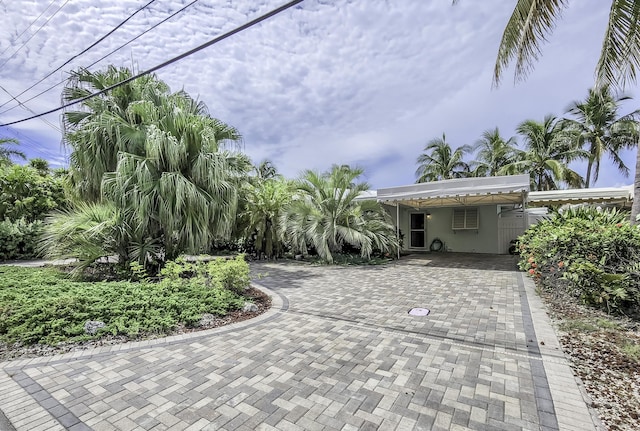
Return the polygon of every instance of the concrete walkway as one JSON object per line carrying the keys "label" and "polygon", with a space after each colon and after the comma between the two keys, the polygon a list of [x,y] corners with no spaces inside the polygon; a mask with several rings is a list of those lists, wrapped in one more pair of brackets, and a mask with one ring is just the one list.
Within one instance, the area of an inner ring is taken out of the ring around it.
{"label": "concrete walkway", "polygon": [[[278,430],[594,430],[599,428],[569,367],[531,282],[516,271],[512,257],[445,254],[405,258],[397,264],[374,267],[318,267],[295,263],[265,263],[252,265],[253,272],[262,276],[256,282],[274,296],[274,308],[256,319],[217,329],[163,339],[87,350],[58,356],[0,363],[0,409],[16,430],[131,430],[135,429]],[[414,307],[429,308],[429,316],[410,316],[407,311]]]}

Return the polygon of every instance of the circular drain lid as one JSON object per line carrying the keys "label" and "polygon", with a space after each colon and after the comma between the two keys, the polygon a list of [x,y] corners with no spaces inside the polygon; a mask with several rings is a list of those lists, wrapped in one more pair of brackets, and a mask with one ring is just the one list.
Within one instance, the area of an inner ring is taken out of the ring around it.
{"label": "circular drain lid", "polygon": [[430,310],[425,308],[413,308],[409,310],[408,314],[414,316],[427,316],[430,312]]}

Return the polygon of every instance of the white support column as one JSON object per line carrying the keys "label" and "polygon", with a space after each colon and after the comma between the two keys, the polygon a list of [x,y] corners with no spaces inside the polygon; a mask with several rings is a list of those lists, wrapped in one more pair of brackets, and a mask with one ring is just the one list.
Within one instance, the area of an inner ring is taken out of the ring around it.
{"label": "white support column", "polygon": [[398,261],[400,258],[400,247],[399,218],[400,213],[399,208],[399,202],[397,201],[395,202],[396,206],[396,229],[397,249],[397,255]]}

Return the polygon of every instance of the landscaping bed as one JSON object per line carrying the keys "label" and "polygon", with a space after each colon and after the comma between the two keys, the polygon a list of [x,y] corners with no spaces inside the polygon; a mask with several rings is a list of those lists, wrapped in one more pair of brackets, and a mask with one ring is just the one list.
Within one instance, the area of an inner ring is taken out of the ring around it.
{"label": "landscaping bed", "polygon": [[249,286],[248,266],[241,257],[234,260],[201,264],[168,264],[160,282],[140,281],[89,282],[72,280],[63,272],[54,268],[23,268],[8,266],[0,267],[0,360],[48,355],[101,346],[161,337],[213,328],[252,318],[268,310],[271,304],[270,298],[262,292]]}

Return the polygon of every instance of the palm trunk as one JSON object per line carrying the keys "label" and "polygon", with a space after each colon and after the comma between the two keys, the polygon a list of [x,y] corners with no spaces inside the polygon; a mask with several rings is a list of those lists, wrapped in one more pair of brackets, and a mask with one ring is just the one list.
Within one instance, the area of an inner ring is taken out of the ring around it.
{"label": "palm trunk", "polygon": [[591,173],[592,173],[593,159],[591,158],[589,158],[586,175],[585,184],[585,188],[589,188],[590,187]]}
{"label": "palm trunk", "polygon": [[631,213],[631,224],[636,224],[636,218],[640,213],[640,143],[637,147],[637,156],[635,173],[633,201]]}

